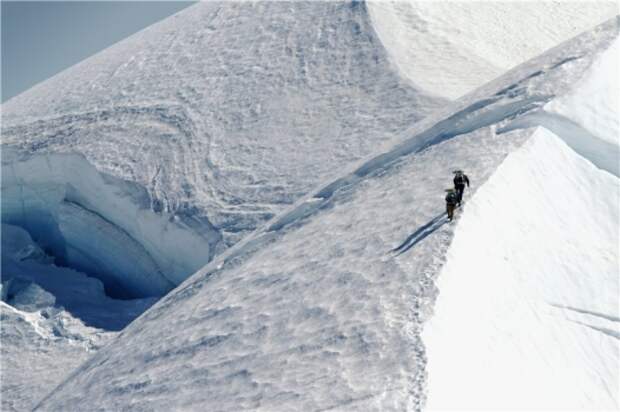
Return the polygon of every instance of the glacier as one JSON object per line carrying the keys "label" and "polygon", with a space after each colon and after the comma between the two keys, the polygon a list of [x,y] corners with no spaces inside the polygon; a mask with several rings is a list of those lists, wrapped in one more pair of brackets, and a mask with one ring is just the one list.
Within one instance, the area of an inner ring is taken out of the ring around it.
{"label": "glacier", "polygon": [[222,236],[222,249],[232,244],[283,209],[342,166],[367,155],[447,101],[418,91],[395,72],[373,28],[364,3],[299,2],[293,6],[278,2],[205,2],[188,8],[136,34],[19,95],[3,105],[3,143],[32,154],[79,151],[99,171],[142,185],[152,198],[153,208],[173,214],[186,212],[209,221]]}
{"label": "glacier", "polygon": [[[91,353],[61,336],[80,336],[85,342],[103,333],[109,340],[159,298],[213,258],[282,211],[331,174],[378,149],[408,127],[448,101],[419,91],[398,75],[374,31],[364,3],[201,2],[122,41],[2,104],[2,210],[3,234],[10,241],[14,232],[9,226],[24,228],[43,255],[41,260],[23,259],[17,253],[2,259],[2,277],[5,303],[0,310],[7,322],[1,332],[6,357],[17,357],[15,362],[3,363],[3,373],[14,382],[28,382],[40,389],[29,394],[18,385],[2,385],[2,409],[29,410],[71,370],[60,356],[46,358],[44,364],[57,372],[39,376],[37,368],[19,368],[19,359],[37,359],[42,342],[33,336],[54,336],[57,322],[19,322],[19,333],[13,333],[12,324],[48,309],[67,322],[67,332],[48,342],[49,352],[59,353],[70,343],[75,359],[84,359]],[[31,298],[41,305],[20,305]]]}
{"label": "glacier", "polygon": [[278,2],[205,2],[191,7],[136,34],[19,95],[2,105],[2,222],[24,227],[57,263],[102,280],[109,296],[126,299],[162,296],[210,260],[294,202],[328,175],[376,150],[411,125],[447,101],[416,90],[396,73],[373,29],[364,3],[298,3],[294,7]]}
{"label": "glacier", "polygon": [[[467,392],[461,404],[503,406],[493,398],[467,388],[502,376],[528,389],[530,405],[607,407],[617,402],[617,298],[618,235],[611,228],[619,218],[608,208],[618,203],[617,18],[554,48],[450,104],[450,100],[618,11],[610,2],[586,8],[578,4],[539,3],[540,13],[524,13],[517,4],[484,7],[465,27],[445,22],[476,10],[431,3],[319,2],[206,2],[195,5],[119,43],[2,105],[2,279],[1,292],[2,410],[91,410],[240,410],[413,410],[442,407],[441,398]],[[437,330],[459,331],[460,314],[468,313],[455,286],[468,290],[469,298],[483,303],[490,290],[520,312],[539,337],[502,340],[498,332],[515,325],[502,318],[501,305],[462,337],[472,351],[464,361],[459,389],[445,372],[455,336],[437,334]],[[506,265],[490,257],[479,276],[501,268],[520,294],[506,293],[505,285],[491,282],[483,288],[471,268],[462,273],[474,251],[497,258],[504,247],[543,261],[550,273],[545,293],[523,273],[539,268]],[[545,240],[546,226],[559,208],[543,184],[557,173],[588,188],[576,191],[566,180],[557,180],[562,207],[576,206],[589,231],[568,223],[539,256],[522,245]],[[481,221],[496,211],[489,202],[517,195],[501,185],[521,172],[542,187],[519,186],[533,201],[512,206],[506,233],[494,242],[498,221]],[[455,168],[465,169],[474,183],[456,223],[445,221],[442,194]],[[570,367],[545,398],[527,381],[533,373],[550,374],[541,362],[561,344]],[[538,350],[519,375],[511,375],[510,347]],[[470,375],[478,362],[487,362],[488,338],[499,344],[493,358],[504,370]],[[577,270],[600,272],[599,280],[582,292]],[[526,26],[536,42],[521,44],[509,34]],[[520,15],[515,27],[499,30],[493,18]],[[590,203],[594,187],[617,201]],[[581,242],[553,247],[576,232],[585,234]],[[488,37],[473,54],[464,42]],[[499,53],[495,42],[514,45],[513,53]],[[480,241],[471,225],[481,225],[489,236]],[[536,204],[541,215],[521,229]],[[522,305],[520,295],[531,295],[534,309]],[[581,347],[597,352],[595,357],[575,355]],[[578,262],[576,247],[593,256]],[[585,218],[587,208],[600,212],[598,219]],[[570,281],[553,295],[560,276]],[[419,48],[418,37],[438,41]],[[519,395],[505,387],[506,400]],[[541,24],[552,14],[557,24]],[[552,316],[539,323],[542,312]]]}
{"label": "glacier", "polygon": [[[416,410],[437,405],[434,396],[447,396],[507,374],[512,382],[521,382],[541,370],[554,375],[545,362],[561,341],[562,353],[571,356],[581,350],[599,351],[590,366],[582,363],[590,358],[577,355],[547,396],[538,404],[558,408],[568,405],[614,405],[618,341],[609,325],[616,320],[618,265],[617,211],[613,212],[619,180],[570,147],[571,139],[521,119],[544,109],[551,101],[568,97],[618,38],[620,19],[616,18],[521,65],[405,130],[393,145],[362,160],[324,182],[248,236],[225,251],[138,317],[122,333],[69,375],[67,379],[38,404],[37,410],[64,410],[78,407],[86,401],[95,409],[117,410],[130,405],[132,409],[234,410],[243,409],[286,410]],[[474,183],[456,222],[449,225],[443,215],[442,189],[450,184],[450,170],[465,169]],[[573,204],[579,217],[591,208],[603,214],[586,221],[589,227],[579,243],[563,245],[566,236],[579,234],[576,222],[554,231],[548,229],[555,212],[563,212],[566,220]],[[456,359],[468,367],[456,384],[446,376],[451,367],[436,361],[433,350],[454,349],[460,338],[475,348]],[[485,297],[505,297],[507,311],[511,302],[533,329],[517,334],[510,330],[512,319],[500,306],[484,306]],[[591,249],[596,239],[604,240],[584,266],[563,264],[567,252],[575,254],[574,244]],[[521,374],[510,368],[512,346],[533,350]],[[543,286],[527,272],[538,262],[546,262],[550,273],[542,293],[534,293]],[[501,216],[506,222],[486,221],[501,211],[495,201],[516,199],[520,194],[526,203],[506,206],[514,214]],[[496,355],[506,367],[499,374],[479,372],[480,363],[489,362],[488,356]],[[581,269],[593,267],[603,272],[584,292]],[[443,295],[443,275],[446,282],[463,281],[471,295],[464,296],[450,284]],[[511,251],[526,266],[506,266],[502,250]],[[596,399],[579,396],[595,386],[599,394],[608,386],[609,394]],[[450,329],[467,312],[470,330]],[[537,254],[528,249],[528,235],[544,246]],[[574,389],[573,382],[583,382],[580,391],[558,400],[558,394]],[[502,387],[514,399],[521,395],[519,385]],[[455,334],[432,335],[442,324]],[[552,289],[559,279],[567,281],[556,295]],[[481,243],[475,236],[478,224],[486,235]],[[545,187],[557,184],[558,200]],[[473,323],[482,307],[481,330]],[[504,269],[505,276],[491,276],[494,268]],[[516,179],[515,188],[506,187],[506,179]],[[497,344],[495,351],[483,351],[490,342]],[[604,291],[600,305],[590,304]],[[553,317],[542,319],[549,310]]]}

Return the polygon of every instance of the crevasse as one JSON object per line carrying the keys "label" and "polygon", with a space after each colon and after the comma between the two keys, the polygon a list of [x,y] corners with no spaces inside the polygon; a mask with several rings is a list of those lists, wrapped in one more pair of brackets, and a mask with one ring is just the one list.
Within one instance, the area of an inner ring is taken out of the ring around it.
{"label": "crevasse", "polygon": [[2,222],[25,228],[47,254],[54,256],[57,265],[70,267],[98,278],[103,282],[109,295],[115,297],[130,298],[162,295],[211,259],[221,235],[207,221],[155,212],[148,192],[141,186],[98,172],[83,156],[75,154],[54,154],[21,156],[9,149],[4,149],[2,155]]}

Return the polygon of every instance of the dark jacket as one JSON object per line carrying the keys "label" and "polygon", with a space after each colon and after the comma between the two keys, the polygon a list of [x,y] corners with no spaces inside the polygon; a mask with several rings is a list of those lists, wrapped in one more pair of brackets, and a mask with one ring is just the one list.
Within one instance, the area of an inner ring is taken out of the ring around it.
{"label": "dark jacket", "polygon": [[450,192],[446,195],[445,199],[447,204],[450,205],[456,205],[458,202],[458,198],[456,193],[454,192]]}
{"label": "dark jacket", "polygon": [[457,186],[464,187],[465,185],[466,184],[468,188],[470,184],[468,177],[466,176],[468,175],[463,174],[459,175],[456,175],[453,180],[455,187],[459,187]]}

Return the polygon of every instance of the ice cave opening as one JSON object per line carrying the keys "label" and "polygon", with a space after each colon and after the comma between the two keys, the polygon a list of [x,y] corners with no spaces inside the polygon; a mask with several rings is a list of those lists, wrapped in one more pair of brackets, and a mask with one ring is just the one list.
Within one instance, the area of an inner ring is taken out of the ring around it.
{"label": "ice cave opening", "polygon": [[146,189],[140,185],[101,173],[81,155],[52,153],[37,155],[24,155],[3,146],[2,163],[1,211],[3,243],[2,269],[3,301],[8,291],[6,282],[26,278],[55,295],[62,294],[58,288],[72,288],[79,282],[67,278],[62,285],[49,279],[43,279],[40,273],[47,272],[49,276],[61,276],[54,273],[63,269],[95,279],[102,285],[108,298],[125,300],[161,297],[212,259],[216,247],[221,240],[219,232],[205,219],[198,219],[154,210],[154,202]]}

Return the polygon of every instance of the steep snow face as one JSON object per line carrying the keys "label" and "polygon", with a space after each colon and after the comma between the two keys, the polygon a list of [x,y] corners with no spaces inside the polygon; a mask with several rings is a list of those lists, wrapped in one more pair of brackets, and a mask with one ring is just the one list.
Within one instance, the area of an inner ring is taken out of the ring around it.
{"label": "steep snow face", "polygon": [[3,104],[3,142],[30,154],[80,152],[100,171],[144,186],[152,199],[153,209],[208,219],[220,233],[228,246],[301,196],[327,175],[370,153],[445,102],[415,91],[394,72],[382,45],[375,34],[363,3],[315,2],[205,2],[196,5],[117,44]]}
{"label": "steep snow face", "polygon": [[428,410],[474,410],[526,409],[563,410],[610,410],[618,408],[620,397],[620,299],[619,219],[620,185],[617,178],[598,169],[575,153],[550,132],[541,127],[522,148],[510,155],[467,205],[457,228],[437,284],[440,292],[433,317],[425,328],[423,335],[428,357]]}
{"label": "steep snow face", "polygon": [[411,0],[394,2],[372,1],[367,3],[373,24],[380,38],[387,48],[394,63],[402,73],[421,89],[433,94],[453,99],[461,96],[500,75],[505,71],[584,31],[613,17],[620,12],[617,2],[609,1],[569,2],[545,1],[528,2],[450,1],[420,1]]}
{"label": "steep snow face", "polygon": [[424,402],[426,354],[419,332],[437,293],[433,281],[444,261],[453,227],[444,216],[443,188],[451,186],[451,171],[457,167],[469,172],[474,190],[485,182],[504,158],[531,135],[532,129],[517,128],[498,134],[506,124],[542,107],[557,96],[565,95],[618,35],[618,20],[614,20],[519,67],[403,133],[398,144],[355,165],[335,179],[329,180],[251,235],[224,252],[131,323],[116,340],[99,351],[38,405],[38,410],[67,410],[88,402],[92,409],[117,410],[130,405],[136,409],[230,410],[249,409],[280,410],[397,410],[420,409]]}
{"label": "steep snow face", "polygon": [[[161,296],[208,261],[221,237],[207,222],[192,218],[153,212],[151,200],[145,190],[139,185],[101,174],[80,155],[56,154],[21,156],[11,150],[4,149],[2,155],[2,221],[26,229],[41,247],[55,257],[57,264],[74,268],[100,278],[111,296],[122,297]],[[11,274],[4,272],[3,277]]]}
{"label": "steep snow face", "polygon": [[600,139],[617,146],[620,145],[620,120],[617,115],[620,105],[620,53],[620,39],[616,39],[612,45],[606,50],[601,55],[579,81],[571,93],[548,104],[544,109],[571,119]]}

